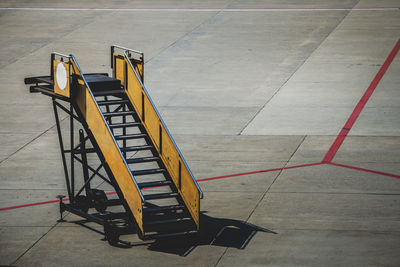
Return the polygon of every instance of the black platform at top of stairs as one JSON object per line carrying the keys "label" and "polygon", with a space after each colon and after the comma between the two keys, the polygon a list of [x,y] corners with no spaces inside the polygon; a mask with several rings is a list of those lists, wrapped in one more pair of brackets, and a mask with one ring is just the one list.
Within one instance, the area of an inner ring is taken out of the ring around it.
{"label": "black platform at top of stairs", "polygon": [[120,80],[114,79],[114,78],[99,74],[85,74],[84,76],[90,88],[93,92],[99,91],[103,91],[120,90],[121,88],[121,84]]}

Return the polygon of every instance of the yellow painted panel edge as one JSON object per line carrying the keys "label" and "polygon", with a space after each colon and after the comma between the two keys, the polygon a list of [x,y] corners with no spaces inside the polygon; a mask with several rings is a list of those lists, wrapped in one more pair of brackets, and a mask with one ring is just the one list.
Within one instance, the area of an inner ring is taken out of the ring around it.
{"label": "yellow painted panel edge", "polygon": [[[109,130],[106,125],[104,120],[87,86],[79,88],[87,91],[83,94],[78,93],[76,101],[82,113],[86,117],[86,121],[90,130],[95,138],[118,184],[131,211],[135,218],[140,230],[144,233],[143,228],[143,214],[142,209],[143,203],[139,192],[133,181],[130,173],[115,143]],[[86,97],[86,100],[78,99],[82,97]],[[79,69],[74,65],[74,71]],[[81,105],[78,103],[85,103],[85,105]],[[85,107],[85,111],[81,109]],[[77,74],[80,75],[78,70]]]}
{"label": "yellow painted panel edge", "polygon": [[124,59],[122,58],[117,57],[117,55],[115,55],[114,57],[115,67],[114,65],[115,71],[115,79],[117,79],[121,81],[121,83],[124,87],[126,86],[125,81],[125,64],[126,64]]}
{"label": "yellow painted panel edge", "polygon": [[[153,106],[144,91],[135,74],[129,66],[127,73],[128,77],[128,85],[126,88],[128,97],[133,105],[149,135],[160,155],[160,157],[163,161],[172,179],[194,220],[199,230],[200,197],[200,193],[197,187],[185,165],[183,163],[180,156],[161,121],[156,112]],[[157,117],[157,124],[157,125],[161,126],[162,132],[162,148],[159,147],[159,127],[154,126],[156,124],[153,120]],[[145,121],[142,120],[142,94],[144,95],[145,113]],[[181,190],[179,187],[179,162],[181,162]],[[161,148],[162,153],[159,152]]]}

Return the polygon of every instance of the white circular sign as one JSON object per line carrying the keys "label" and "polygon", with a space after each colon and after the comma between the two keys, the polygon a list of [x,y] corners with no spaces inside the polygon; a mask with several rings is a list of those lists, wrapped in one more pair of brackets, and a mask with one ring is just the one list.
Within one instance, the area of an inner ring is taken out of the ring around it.
{"label": "white circular sign", "polygon": [[61,62],[59,63],[58,63],[56,71],[56,79],[58,86],[61,90],[64,90],[66,88],[67,82],[67,72],[65,67]]}

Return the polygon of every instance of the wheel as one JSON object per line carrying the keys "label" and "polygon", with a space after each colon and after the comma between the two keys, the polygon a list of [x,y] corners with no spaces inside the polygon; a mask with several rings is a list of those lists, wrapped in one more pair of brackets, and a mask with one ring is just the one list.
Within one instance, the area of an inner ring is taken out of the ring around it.
{"label": "wheel", "polygon": [[90,201],[88,197],[83,195],[78,195],[80,196],[75,197],[75,201],[74,206],[84,212],[87,213],[89,209],[90,205]]}
{"label": "wheel", "polygon": [[107,196],[103,190],[93,189],[91,190],[92,194],[93,202],[95,208],[99,213],[103,213],[105,212],[107,208],[107,204],[108,200]]}

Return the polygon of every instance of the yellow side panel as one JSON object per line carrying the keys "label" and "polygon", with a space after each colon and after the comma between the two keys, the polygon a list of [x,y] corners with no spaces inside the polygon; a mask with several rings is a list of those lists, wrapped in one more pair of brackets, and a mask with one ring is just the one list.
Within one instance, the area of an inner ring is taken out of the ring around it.
{"label": "yellow side panel", "polygon": [[162,127],[156,112],[155,111],[151,103],[147,97],[145,95],[144,99],[144,103],[145,117],[144,115],[145,120],[145,124],[147,129],[151,134],[153,141],[157,148],[158,151],[159,149],[159,138],[160,126]]}
{"label": "yellow side panel", "polygon": [[[174,145],[172,141],[167,134],[163,128],[162,149],[162,153],[161,157],[169,172],[175,184],[180,191],[181,195],[185,202],[195,222],[198,224],[199,220],[200,204],[199,206],[200,198],[200,193],[197,188],[188,170],[185,166],[180,158],[179,154]],[[179,163],[181,166],[181,183],[179,188]]]}
{"label": "yellow side panel", "polygon": [[[106,160],[125,198],[139,226],[143,234],[142,204],[142,200],[140,194],[122,157],[102,116],[88,88],[82,86],[79,91],[85,90],[85,93],[77,92],[77,97],[76,102],[79,108],[84,115],[89,128],[90,129]],[[86,97],[83,101],[82,97]]]}
{"label": "yellow side panel", "polygon": [[[149,135],[156,147],[172,179],[190,212],[199,229],[199,214],[200,210],[199,206],[200,198],[200,193],[187,168],[183,163],[175,146],[161,122],[156,111],[144,91],[140,83],[132,69],[129,67],[127,71],[128,79],[127,93],[130,100],[139,116]],[[161,125],[162,139],[162,148],[160,148],[160,127]],[[144,102],[144,120],[143,122],[142,102]],[[181,169],[181,179],[179,179],[179,169]],[[142,95],[144,95],[144,99],[142,101]]]}
{"label": "yellow side panel", "polygon": [[81,112],[85,119],[86,119],[87,115],[86,114],[86,96],[87,92],[86,87],[78,82],[78,89],[76,93],[76,103]]}
{"label": "yellow side panel", "polygon": [[[189,205],[188,207],[193,217],[194,221],[199,222],[200,208],[200,195],[199,191],[187,169],[184,165],[182,165],[181,172],[182,177],[181,178],[181,186],[182,196],[184,197],[185,201]],[[185,198],[189,197],[190,198],[186,199]]]}
{"label": "yellow side panel", "polygon": [[[62,95],[69,98],[70,96],[70,81],[69,83],[70,78],[69,75],[70,71],[69,64],[62,62],[58,60],[54,60],[53,63],[53,67],[54,87],[54,92],[57,94]],[[61,87],[58,83],[57,74],[57,70],[58,64],[62,64],[63,65],[66,72],[66,74],[67,78],[65,87],[61,89],[60,87]]]}
{"label": "yellow side panel", "polygon": [[[141,60],[134,60],[135,64],[134,67],[135,65],[135,69],[139,76],[142,77],[143,77],[143,68],[144,68],[143,64]],[[143,80],[142,81],[143,83]]]}
{"label": "yellow side panel", "polygon": [[123,86],[127,86],[125,84],[125,60],[122,58],[120,58],[116,55],[118,54],[114,54],[115,65],[114,68],[116,70],[115,74],[115,78],[121,81],[121,83]]}
{"label": "yellow side panel", "polygon": [[86,121],[104,155],[105,159],[109,166],[130,208],[136,219],[138,219],[138,223],[141,224],[142,220],[142,208],[140,195],[131,177],[131,175],[125,165],[118,149],[115,144],[93,99],[90,94],[86,94]]}
{"label": "yellow side panel", "polygon": [[175,184],[178,185],[179,177],[179,155],[175,148],[173,143],[164,129],[163,128],[162,135],[162,157],[165,158],[164,162],[168,169],[171,170],[171,175],[173,179]]}
{"label": "yellow side panel", "polygon": [[142,76],[143,76],[143,64],[139,63],[137,63],[137,65],[136,69],[139,75]]}
{"label": "yellow side panel", "polygon": [[[132,69],[128,68],[128,88],[127,93],[136,111],[140,118],[142,118],[142,104],[141,100],[142,96],[142,90],[140,82],[137,79]],[[139,101],[133,101],[133,99],[134,99]]]}

